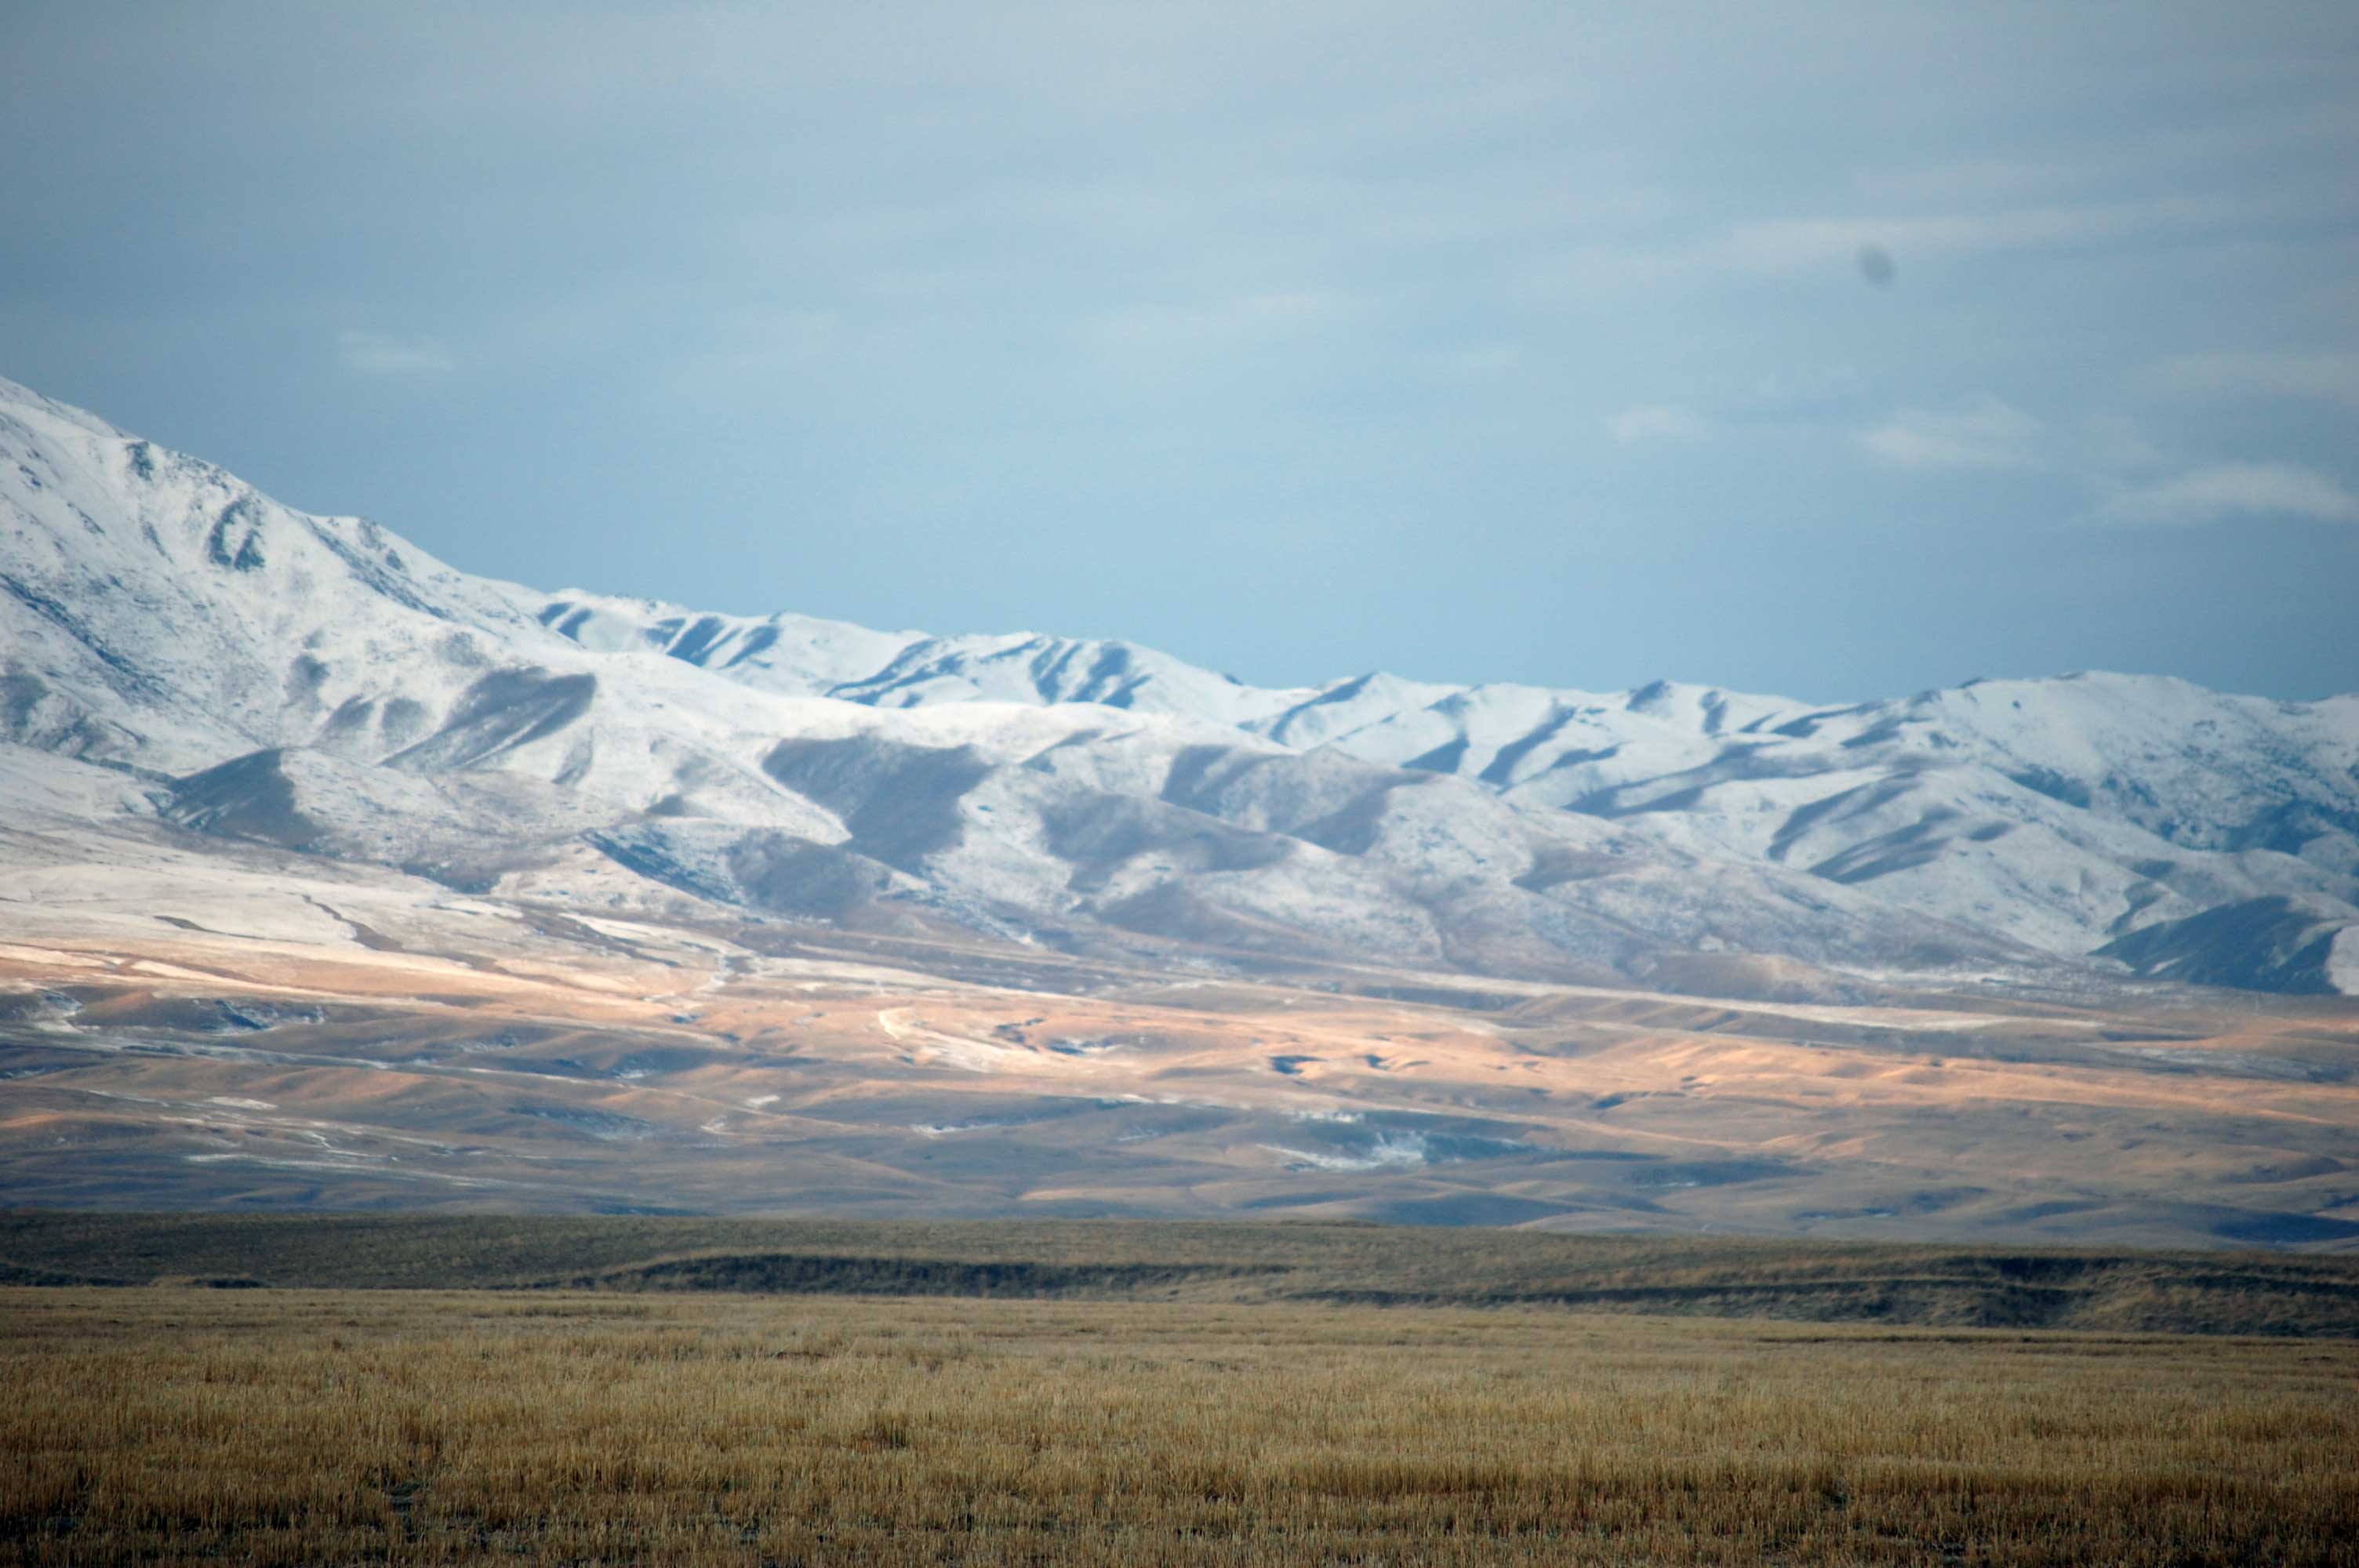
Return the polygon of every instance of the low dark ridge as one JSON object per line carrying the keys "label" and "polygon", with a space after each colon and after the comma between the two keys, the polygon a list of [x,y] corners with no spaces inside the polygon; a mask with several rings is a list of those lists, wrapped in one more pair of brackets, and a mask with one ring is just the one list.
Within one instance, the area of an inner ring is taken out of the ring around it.
{"label": "low dark ridge", "polygon": [[1243,1305],[1557,1309],[1969,1328],[2359,1338],[2359,1255],[1966,1248],[1758,1238],[1607,1235],[1303,1220],[1213,1223],[1084,1218],[941,1222],[675,1217],[24,1213],[0,1214],[0,1287],[229,1283],[304,1290],[358,1289],[746,1292],[777,1294],[1171,1300]]}
{"label": "low dark ridge", "polygon": [[1287,1271],[1285,1266],[1176,1263],[1067,1264],[1024,1260],[989,1260],[776,1253],[756,1254],[721,1253],[653,1260],[591,1273],[540,1281],[538,1288],[639,1291],[704,1291],[761,1293],[912,1296],[1052,1297],[1088,1295],[1116,1297],[1203,1281],[1242,1281]]}

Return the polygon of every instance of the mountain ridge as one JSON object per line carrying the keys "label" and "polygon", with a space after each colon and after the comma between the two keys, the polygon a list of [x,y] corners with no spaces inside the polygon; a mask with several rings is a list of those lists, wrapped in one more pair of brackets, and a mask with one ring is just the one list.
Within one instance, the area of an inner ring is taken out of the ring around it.
{"label": "mountain ridge", "polygon": [[1339,1218],[1630,1231],[2344,1249],[2359,1244],[2348,1151],[2359,1114],[2359,1016],[2354,991],[2353,703],[2274,704],[2138,676],[1981,684],[1881,703],[1818,705],[1664,682],[1617,694],[1364,676],[1263,689],[1120,641],[884,632],[785,613],[748,618],[474,578],[364,519],[314,516],[80,412],[0,389],[0,1176],[8,1202],[79,1206]]}
{"label": "mountain ridge", "polygon": [[756,618],[472,578],[368,520],[295,513],[222,470],[1,382],[0,738],[38,752],[125,767],[159,784],[158,817],[195,832],[436,872],[468,887],[544,884],[552,869],[598,856],[674,895],[812,919],[910,911],[1026,939],[1152,939],[1211,952],[1356,951],[1492,974],[1595,978],[1693,950],[1792,958],[1830,970],[2141,974],[2297,990],[2359,990],[2359,696],[2304,704],[2219,695],[2169,677],[2099,675],[1974,683],[1880,702],[1825,706],[1661,681],[1617,695],[1500,683],[1456,687],[1372,673],[1310,687],[1260,688],[1122,640],[883,632],[785,612]]}

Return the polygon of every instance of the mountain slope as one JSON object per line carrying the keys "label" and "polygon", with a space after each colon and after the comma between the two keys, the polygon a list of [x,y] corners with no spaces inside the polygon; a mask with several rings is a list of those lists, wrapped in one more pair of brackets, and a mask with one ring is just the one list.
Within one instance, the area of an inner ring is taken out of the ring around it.
{"label": "mountain slope", "polygon": [[[938,638],[908,634],[863,650],[886,658],[875,673],[849,677],[810,657],[743,672],[735,660],[698,659],[732,679],[891,707],[966,701],[1097,702],[1193,717],[1289,746],[1469,780],[1525,808],[1616,820],[1658,850],[1793,868],[1914,911],[2060,955],[2101,954],[2148,973],[2279,989],[2341,990],[2358,960],[2359,805],[2359,696],[2305,705],[2215,694],[2175,679],[2092,674],[2034,681],[1982,682],[1903,699],[1821,709],[1778,698],[1662,683],[1614,696],[1500,684],[1458,688],[1369,675],[1311,689],[1256,689],[1134,646],[1037,637]],[[2291,899],[2305,908],[2312,958],[2286,962],[2250,920],[2200,920],[2207,912]],[[671,627],[732,623],[658,606],[647,642]]]}
{"label": "mountain slope", "polygon": [[[1261,694],[1123,646],[900,638],[785,617],[741,623],[577,596],[553,602],[454,571],[369,522],[296,514],[222,471],[17,392],[0,431],[6,529],[0,562],[9,741],[135,772],[161,823],[203,835],[399,869],[465,892],[566,899],[585,881],[603,907],[701,905],[897,927],[939,924],[1078,950],[1157,948],[1201,964],[1350,958],[1538,977],[1601,977],[1696,949],[1788,954],[1842,967],[2041,967],[2038,956],[1771,865],[1712,860],[1570,813],[1526,813],[1477,784],[1266,740],[1232,721],[1278,718],[1297,694]],[[857,682],[833,678],[882,654],[884,665]],[[955,668],[958,701],[928,697]],[[1232,693],[1214,718],[1186,711]]]}
{"label": "mountain slope", "polygon": [[2359,697],[2301,706],[2221,696],[2170,680],[2093,676],[1970,687],[1836,709],[1664,683],[1614,696],[1515,686],[1441,687],[1377,674],[1302,689],[1260,689],[1125,643],[886,633],[788,614],[750,620],[575,591],[552,597],[458,572],[370,522],[294,513],[226,473],[0,383],[0,741],[126,771],[147,785],[127,806],[170,828],[405,871],[457,889],[623,906],[708,907],[895,928],[940,925],[1077,950],[1155,949],[1199,965],[1347,957],[1538,979],[1688,975],[1712,987],[1767,983],[1744,957],[1861,974],[2154,975],[2273,989],[2346,989],[2359,957]]}
{"label": "mountain slope", "polygon": [[2348,1000],[2237,993],[2359,989],[2349,826],[2353,704],[2276,705],[2120,676],[1998,684],[1837,709],[1669,684],[1624,694],[1417,683],[1385,675],[1266,691],[1121,642],[885,633],[787,614],[750,619],[472,579],[364,520],[305,516],[223,473],[14,387],[0,388],[0,1199],[65,1206],[1311,1217],[1636,1230],[2343,1248],[2359,1244],[2350,1184],[2359,1020]]}

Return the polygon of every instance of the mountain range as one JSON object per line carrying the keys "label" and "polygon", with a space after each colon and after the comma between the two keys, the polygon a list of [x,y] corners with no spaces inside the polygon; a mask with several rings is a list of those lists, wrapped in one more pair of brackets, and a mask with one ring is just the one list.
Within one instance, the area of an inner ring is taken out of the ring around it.
{"label": "mountain range", "polygon": [[[187,1044],[192,995],[267,1030],[334,1022],[298,993],[439,1005],[472,987],[588,986],[592,963],[712,966],[701,989],[632,992],[631,1027],[703,1028],[731,984],[791,948],[822,989],[871,958],[935,985],[1077,997],[1142,982],[1294,987],[1288,1005],[1344,994],[1534,1019],[1576,993],[1712,999],[1843,1030],[1838,1012],[1942,996],[1944,1009],[2235,1009],[2215,988],[2326,998],[2359,993],[2359,695],[2303,703],[2217,694],[2170,677],[2092,674],[1967,684],[1882,701],[1826,705],[1661,681],[1620,694],[1521,685],[1449,686],[1377,674],[1266,689],[1123,641],[884,632],[789,613],[747,618],[575,589],[549,593],[468,575],[371,521],[293,511],[222,470],[0,381],[0,959],[13,961],[23,1040],[92,1049],[93,1008]],[[1388,1172],[1514,1131],[1343,1121],[1278,1144],[1301,1170]],[[993,1053],[1088,1058],[1104,1040],[1045,1045],[1021,1017],[976,1034],[867,1009],[909,1064],[1006,1066]],[[1259,1037],[1241,1048],[1288,1094],[1319,1076]],[[16,1190],[74,1195],[71,1161]]]}
{"label": "mountain range", "polygon": [[[2167,677],[2100,675],[1972,683],[1898,699],[1831,706],[1662,682],[1614,695],[1519,685],[1442,686],[1374,673],[1312,687],[1261,689],[1123,641],[884,633],[784,612],[756,620],[571,590],[552,595],[465,575],[368,520],[299,514],[222,471],[8,384],[0,390],[0,739],[33,753],[105,769],[114,807],[223,837],[412,871],[463,891],[556,887],[607,908],[685,898],[791,918],[938,922],[1064,948],[1172,942],[1198,954],[1343,954],[1524,979],[1669,978],[1715,955],[1824,970],[2160,978],[2302,993],[2359,989],[2359,696],[2305,704],[2220,695]],[[1702,965],[1714,989],[1741,964]]]}

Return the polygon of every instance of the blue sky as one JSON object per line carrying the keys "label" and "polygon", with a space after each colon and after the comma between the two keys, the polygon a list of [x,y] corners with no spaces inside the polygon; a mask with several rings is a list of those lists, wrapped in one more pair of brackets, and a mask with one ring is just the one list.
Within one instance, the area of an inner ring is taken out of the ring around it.
{"label": "blue sky", "polygon": [[793,609],[886,626],[1123,635],[1272,685],[1364,670],[1613,689],[1660,676],[1828,699],[1899,693],[1974,676],[2129,668],[2293,697],[2359,687],[2359,6],[2317,5],[1040,5],[393,6],[18,3],[0,58],[0,373],[230,467],[295,505],[375,516],[468,570],[742,611]]}

